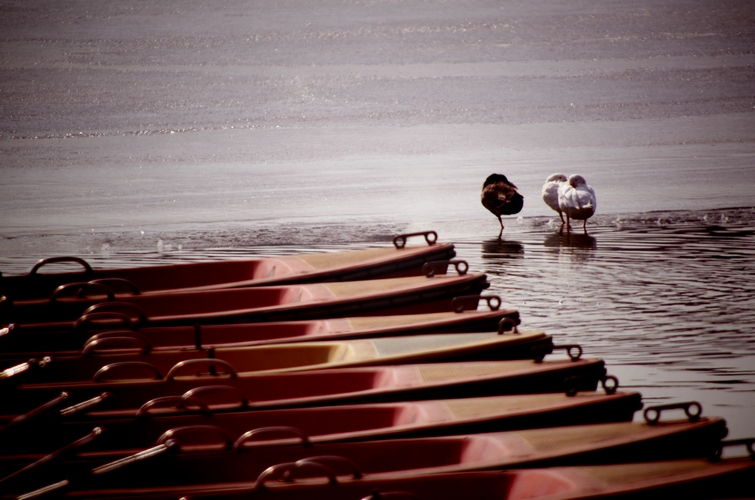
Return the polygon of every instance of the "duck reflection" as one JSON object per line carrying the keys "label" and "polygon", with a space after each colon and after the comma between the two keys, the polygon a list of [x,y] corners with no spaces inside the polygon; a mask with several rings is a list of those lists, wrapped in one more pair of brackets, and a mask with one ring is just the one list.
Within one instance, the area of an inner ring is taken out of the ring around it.
{"label": "duck reflection", "polygon": [[574,248],[582,248],[596,250],[597,248],[597,242],[596,238],[587,234],[581,234],[565,232],[559,232],[546,236],[544,242],[544,247],[559,248],[565,247]]}
{"label": "duck reflection", "polygon": [[550,253],[557,254],[559,262],[583,263],[594,258],[597,247],[597,243],[596,238],[586,234],[582,234],[566,232],[560,232],[545,236],[544,245]]}
{"label": "duck reflection", "polygon": [[524,247],[520,242],[516,241],[502,240],[496,239],[482,242],[482,258],[498,259],[505,258],[503,259],[524,258]]}

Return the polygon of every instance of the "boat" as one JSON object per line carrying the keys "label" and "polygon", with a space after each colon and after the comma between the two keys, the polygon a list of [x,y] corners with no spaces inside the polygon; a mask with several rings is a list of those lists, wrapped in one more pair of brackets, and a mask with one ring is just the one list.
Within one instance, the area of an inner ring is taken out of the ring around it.
{"label": "boat", "polygon": [[[748,459],[736,459],[714,462],[703,459],[679,460],[633,464],[607,465],[587,467],[569,467],[508,471],[486,471],[451,474],[431,474],[419,476],[380,478],[374,482],[369,476],[352,475],[344,479],[337,478],[328,466],[313,460],[281,465],[261,475],[252,487],[235,484],[210,487],[203,485],[197,488],[122,489],[118,490],[94,489],[76,492],[75,499],[105,498],[130,494],[144,499],[155,498],[177,498],[176,493],[180,492],[179,496],[201,499],[212,498],[340,500],[420,499],[455,500],[467,497],[472,492],[476,500],[521,500],[525,499],[554,500],[601,498],[694,498],[698,499],[731,498],[751,498],[755,493],[751,479],[755,466],[755,462]],[[305,481],[291,479],[295,472],[306,468],[318,470],[320,479]]]}
{"label": "boat", "polygon": [[132,417],[101,418],[90,416],[74,420],[61,421],[59,425],[33,428],[30,433],[14,429],[2,445],[7,454],[51,453],[91,432],[94,427],[103,429],[102,437],[90,445],[90,450],[106,451],[112,455],[125,456],[153,446],[175,434],[196,434],[226,437],[240,446],[259,440],[275,442],[285,446],[302,442],[313,443],[359,441],[407,437],[421,437],[607,422],[631,421],[635,412],[642,407],[639,393],[628,391],[585,391],[574,394],[554,393],[514,395],[388,403],[345,405],[322,407],[263,410],[212,411],[195,405],[191,400],[186,401],[183,411],[164,413],[145,410]]}
{"label": "boat", "polygon": [[[216,290],[145,294],[116,295],[106,287],[96,286],[93,293],[78,294],[82,290],[89,290],[89,284],[71,284],[58,289],[50,298],[6,304],[0,311],[3,324],[26,331],[69,331],[78,327],[83,323],[94,323],[107,313],[129,324],[149,326],[165,326],[283,321],[374,315],[378,311],[382,314],[410,314],[453,311],[460,301],[466,310],[476,310],[479,300],[462,297],[478,297],[481,291],[489,286],[485,274],[466,273],[453,276],[433,274],[426,276],[329,283],[220,289]],[[103,327],[111,329],[113,323],[105,322]]]}
{"label": "boat", "polygon": [[[8,447],[13,422],[24,423],[23,427],[34,429],[58,421],[75,419],[84,413],[95,418],[132,417],[151,409],[180,412],[185,404],[199,404],[211,411],[270,409],[435,399],[444,399],[493,395],[558,392],[572,388],[578,391],[595,390],[599,382],[610,389],[618,388],[607,375],[603,360],[595,358],[583,358],[575,360],[546,360],[539,362],[529,360],[395,365],[391,366],[331,369],[282,373],[201,376],[193,373],[173,378],[87,382],[64,385],[59,383],[22,385],[7,398],[0,417],[0,433]],[[174,410],[164,407],[171,400]]]}
{"label": "boat", "polygon": [[[449,361],[534,358],[533,348],[544,347],[548,349],[552,344],[551,336],[539,331],[523,331],[502,335],[496,332],[445,334],[432,334],[327,342],[313,342],[245,347],[148,351],[147,349],[127,350],[118,349],[88,352],[75,356],[51,357],[45,368],[29,374],[26,380],[30,383],[116,380],[124,376],[131,378],[135,376],[174,379],[184,374],[195,373],[274,373],[332,368]],[[153,371],[145,371],[148,365]]]}
{"label": "boat", "polygon": [[[26,499],[57,493],[67,498],[81,499],[134,498],[158,500],[181,498],[204,499],[344,500],[421,499],[454,500],[473,497],[477,500],[553,500],[611,498],[693,498],[698,499],[753,498],[755,491],[752,478],[755,468],[755,461],[749,458],[735,458],[715,461],[699,458],[602,465],[540,468],[498,471],[477,471],[442,474],[393,475],[385,474],[363,474],[356,465],[329,457],[314,457],[293,462],[277,464],[263,471],[254,482],[240,482],[174,486],[138,487],[108,484],[120,466],[129,467],[131,463],[108,464],[108,468],[95,468],[86,476],[59,481],[19,497]],[[125,471],[126,477],[134,476]],[[160,477],[153,469],[152,474]]]}
{"label": "boat", "polygon": [[[265,470],[278,464],[309,460],[322,461],[340,475],[355,471],[376,481],[383,477],[390,478],[428,474],[444,474],[485,470],[637,462],[651,453],[655,460],[712,457],[727,432],[725,422],[718,418],[701,418],[694,421],[670,421],[657,424],[624,422],[436,437],[281,446],[270,446],[253,442],[248,446],[236,446],[225,435],[196,432],[169,431],[158,439],[155,447],[132,455],[144,457],[137,466],[119,468],[113,463],[105,464],[106,454],[89,451],[88,445],[108,431],[99,428],[76,441],[74,453],[54,453],[55,458],[44,461],[44,456],[24,455],[0,458],[0,486],[22,492],[30,490],[42,482],[52,483],[81,475],[94,468],[112,471],[101,476],[109,488],[121,484],[134,488],[222,483],[254,482]],[[147,474],[150,469],[159,470],[161,474]],[[126,463],[130,460],[126,457],[115,462]],[[164,446],[170,439],[171,447]]]}
{"label": "boat", "polygon": [[[74,283],[93,283],[115,288],[119,292],[149,294],[191,289],[196,291],[227,288],[373,279],[380,277],[393,277],[421,275],[424,264],[436,261],[447,261],[455,256],[453,243],[437,243],[437,232],[428,231],[395,236],[392,246],[354,250],[253,258],[125,268],[95,269],[82,258],[66,256],[43,259],[36,263],[27,274],[0,276],[0,294],[15,302],[49,298],[59,286]],[[423,236],[428,244],[407,246],[407,238]],[[77,271],[45,273],[41,272],[59,267],[61,263]],[[430,265],[436,274],[445,273],[447,263]]]}
{"label": "boat", "polygon": [[106,345],[128,347],[146,348],[150,351],[218,347],[236,347],[314,341],[342,340],[430,333],[475,332],[515,329],[520,323],[519,314],[515,309],[500,309],[500,296],[480,296],[494,307],[488,310],[465,310],[434,313],[336,318],[316,320],[222,325],[202,325],[167,327],[120,328],[94,333],[82,328],[73,331],[61,332],[12,330],[0,338],[0,359],[16,359],[41,358],[49,355],[70,356]]}

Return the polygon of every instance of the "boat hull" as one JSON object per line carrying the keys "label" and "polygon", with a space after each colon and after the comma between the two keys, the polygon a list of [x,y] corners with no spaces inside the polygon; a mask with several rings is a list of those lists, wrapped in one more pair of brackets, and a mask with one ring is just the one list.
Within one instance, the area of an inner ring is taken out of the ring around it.
{"label": "boat hull", "polygon": [[[94,315],[100,316],[107,312],[126,317],[129,323],[141,326],[170,326],[204,324],[218,324],[301,320],[374,315],[377,310],[382,314],[415,314],[435,312],[450,312],[454,310],[453,298],[476,295],[489,286],[485,274],[470,274],[456,276],[442,275],[333,283],[325,283],[268,287],[238,288],[218,290],[130,295],[116,297],[96,293],[80,297],[76,294],[20,303],[7,304],[0,311],[3,324],[12,324],[21,331],[70,331],[87,322],[89,328],[98,326]],[[469,299],[463,304],[470,309],[476,309],[478,301]],[[104,322],[99,328],[112,329],[112,323]]]}
{"label": "boat hull", "polygon": [[[435,243],[431,245],[381,248],[260,258],[109,269],[93,269],[83,260],[71,257],[54,258],[41,261],[26,275],[0,277],[0,293],[15,301],[49,298],[57,287],[70,283],[103,282],[117,291],[129,293],[135,289],[145,294],[192,289],[196,291],[227,288],[372,279],[382,277],[417,276],[423,274],[422,267],[426,262],[452,259],[455,255],[454,246],[449,243]],[[75,272],[41,273],[41,269],[54,269],[56,259],[83,269]],[[445,272],[445,267],[435,266],[435,273]]]}

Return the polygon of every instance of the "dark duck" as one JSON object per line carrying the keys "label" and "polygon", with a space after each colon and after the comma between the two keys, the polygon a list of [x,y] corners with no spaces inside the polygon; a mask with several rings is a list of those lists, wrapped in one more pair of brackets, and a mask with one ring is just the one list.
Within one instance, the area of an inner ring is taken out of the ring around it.
{"label": "dark duck", "polygon": [[498,218],[501,228],[499,235],[500,239],[504,227],[501,216],[506,215],[511,215],[519,213],[523,207],[523,197],[516,186],[507,179],[505,175],[497,174],[491,174],[485,181],[482,188],[481,197],[482,205],[486,208]]}

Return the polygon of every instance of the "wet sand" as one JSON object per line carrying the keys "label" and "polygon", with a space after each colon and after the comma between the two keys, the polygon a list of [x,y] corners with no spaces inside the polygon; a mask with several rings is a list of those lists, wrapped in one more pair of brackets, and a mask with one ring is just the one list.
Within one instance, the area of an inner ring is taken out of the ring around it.
{"label": "wet sand", "polygon": [[[472,270],[489,273],[493,291],[521,309],[524,325],[586,344],[586,354],[602,356],[623,384],[639,388],[648,401],[698,399],[707,413],[728,419],[732,437],[754,435],[755,345],[752,237],[755,178],[754,8],[746,2],[586,2],[539,0],[530,2],[241,2],[168,1],[143,4],[76,1],[53,7],[44,2],[8,2],[0,9],[0,154],[0,272],[22,273],[43,255],[79,255],[105,266],[359,247],[388,242],[396,232],[435,228],[444,240],[455,241]],[[589,236],[560,237],[552,213],[539,199],[540,185],[552,172],[581,173],[598,192],[598,214],[589,222]],[[521,218],[507,218],[503,244],[496,241],[497,221],[478,204],[483,178],[495,171],[508,175],[526,194]]]}

